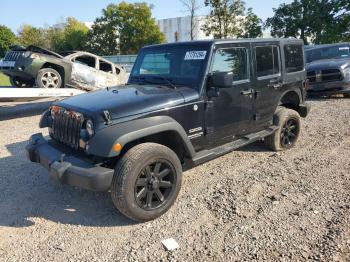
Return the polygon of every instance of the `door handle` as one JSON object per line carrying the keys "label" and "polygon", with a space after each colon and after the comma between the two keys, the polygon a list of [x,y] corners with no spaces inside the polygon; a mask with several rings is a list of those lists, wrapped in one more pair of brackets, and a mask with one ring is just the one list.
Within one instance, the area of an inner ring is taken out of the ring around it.
{"label": "door handle", "polygon": [[241,95],[249,96],[253,94],[253,89],[251,89],[247,90],[241,91]]}
{"label": "door handle", "polygon": [[268,87],[272,88],[277,89],[281,87],[282,87],[282,83],[281,83],[277,81],[273,81],[269,83],[268,86]]}

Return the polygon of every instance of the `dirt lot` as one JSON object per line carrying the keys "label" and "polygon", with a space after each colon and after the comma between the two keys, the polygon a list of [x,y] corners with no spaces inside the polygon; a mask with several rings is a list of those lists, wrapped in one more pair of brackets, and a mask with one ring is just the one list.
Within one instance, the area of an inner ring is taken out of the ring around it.
{"label": "dirt lot", "polygon": [[[161,260],[186,261],[269,260],[288,261],[293,260],[350,261],[350,99],[327,99],[310,101],[313,107],[308,119],[303,121],[303,132],[297,147],[287,152],[276,153],[268,151],[258,143],[219,158],[185,173],[182,190],[176,203],[168,213],[155,221],[142,224],[136,224],[125,218],[114,209],[108,193],[95,193],[58,185],[49,179],[45,170],[38,165],[30,163],[25,159],[24,147],[30,134],[39,131],[37,124],[39,116],[0,121],[0,261],[108,261],[156,261]],[[161,244],[161,240],[173,236],[181,247],[173,252],[166,252]]]}

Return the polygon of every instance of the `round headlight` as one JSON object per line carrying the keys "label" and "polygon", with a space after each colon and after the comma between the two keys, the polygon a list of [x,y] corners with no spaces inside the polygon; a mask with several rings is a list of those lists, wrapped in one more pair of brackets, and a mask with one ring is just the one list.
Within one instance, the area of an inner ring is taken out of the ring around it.
{"label": "round headlight", "polygon": [[27,51],[23,53],[23,57],[28,58],[31,54],[31,52],[29,51]]}
{"label": "round headlight", "polygon": [[94,130],[93,123],[91,120],[87,120],[86,123],[86,130],[88,133],[91,138],[94,134]]}

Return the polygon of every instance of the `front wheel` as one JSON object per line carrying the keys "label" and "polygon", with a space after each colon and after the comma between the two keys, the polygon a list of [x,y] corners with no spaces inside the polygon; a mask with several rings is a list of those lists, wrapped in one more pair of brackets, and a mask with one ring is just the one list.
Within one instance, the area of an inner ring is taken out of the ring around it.
{"label": "front wheel", "polygon": [[269,136],[264,139],[265,145],[269,148],[274,151],[279,151],[292,148],[296,143],[298,139],[300,134],[301,124],[300,117],[299,113],[294,110],[282,107],[277,110],[274,116],[274,125],[279,127],[274,134]]}
{"label": "front wheel", "polygon": [[172,206],[176,199],[180,190],[182,178],[182,167],[179,159],[175,153],[170,149],[162,145],[153,143],[144,143],[135,146],[128,151],[117,163],[114,174],[111,187],[111,194],[112,200],[117,209],[122,213],[133,220],[138,221],[146,221],[154,219],[162,215]]}
{"label": "front wheel", "polygon": [[62,80],[61,76],[55,69],[49,68],[42,68],[38,73],[36,77],[36,83],[39,88],[60,88],[62,85]]}

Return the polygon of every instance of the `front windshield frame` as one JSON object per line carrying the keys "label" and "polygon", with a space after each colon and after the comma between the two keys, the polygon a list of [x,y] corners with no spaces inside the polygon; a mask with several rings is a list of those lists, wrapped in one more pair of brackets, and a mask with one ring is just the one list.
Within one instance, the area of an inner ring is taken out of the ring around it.
{"label": "front windshield frame", "polygon": [[[141,50],[131,71],[128,83],[130,84],[134,83],[143,84],[151,84],[154,82],[154,84],[162,84],[166,85],[170,83],[176,86],[186,86],[194,89],[200,92],[210,56],[211,50],[211,44],[206,42],[201,43],[187,43],[169,44],[146,47]],[[169,72],[161,73],[149,73],[143,74],[140,72],[146,56],[151,54],[155,55],[156,54],[163,55],[168,54],[169,58]],[[182,68],[187,61],[190,64],[186,66],[192,66],[192,69],[196,70],[194,74],[183,70]],[[188,58],[189,53],[196,52],[202,56],[195,58]],[[177,73],[173,72],[177,70]],[[203,52],[205,53],[198,53]]]}
{"label": "front windshield frame", "polygon": [[[306,62],[309,63],[320,60],[329,59],[334,59],[349,58],[350,60],[350,44],[346,43],[345,43],[341,45],[328,46],[315,48],[306,49],[305,51],[306,55]],[[341,49],[346,50],[348,50],[346,55],[342,55]],[[315,54],[319,53],[319,55]],[[338,52],[335,51],[339,50],[338,51]]]}

